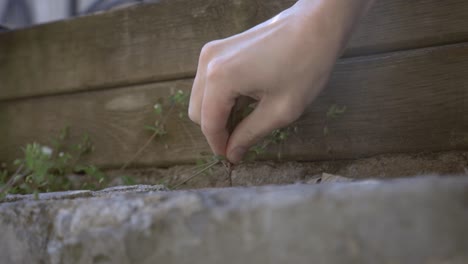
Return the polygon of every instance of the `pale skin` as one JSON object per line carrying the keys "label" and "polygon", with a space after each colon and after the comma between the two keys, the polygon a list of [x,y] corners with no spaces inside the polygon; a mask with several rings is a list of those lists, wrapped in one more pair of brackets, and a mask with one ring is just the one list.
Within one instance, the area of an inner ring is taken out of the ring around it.
{"label": "pale skin", "polygon": [[[192,90],[189,108],[189,118],[200,126],[214,154],[225,156],[233,164],[239,163],[248,149],[274,130],[288,125],[298,119],[309,104],[314,100],[325,85],[336,60],[340,56],[357,21],[371,5],[374,0],[299,0],[295,5],[269,20],[240,34],[224,39],[211,42],[205,45],[201,51],[197,73]],[[258,104],[254,111],[240,122],[230,134],[226,126],[233,107],[240,96],[246,96],[257,100]]]}

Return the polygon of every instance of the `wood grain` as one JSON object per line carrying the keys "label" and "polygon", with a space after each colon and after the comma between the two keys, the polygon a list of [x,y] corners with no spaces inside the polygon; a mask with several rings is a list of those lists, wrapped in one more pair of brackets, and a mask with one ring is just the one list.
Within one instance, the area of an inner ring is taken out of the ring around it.
{"label": "wood grain", "polygon": [[[328,86],[298,122],[298,133],[290,138],[281,149],[282,158],[286,160],[324,160],[357,158],[383,153],[458,150],[468,150],[468,56],[468,43],[432,48],[339,60]],[[20,146],[35,140],[44,144],[64,126],[70,125],[75,136],[88,131],[95,144],[96,150],[90,160],[95,164],[106,167],[117,167],[127,161],[150,136],[150,132],[143,129],[144,125],[151,124],[154,119],[152,107],[156,101],[179,89],[190,90],[192,81],[188,79],[109,90],[43,97],[12,101],[0,102],[0,160],[11,160],[21,154]],[[140,166],[162,166],[194,162],[202,151],[208,151],[207,145],[197,126],[187,120],[182,121],[175,115],[168,123],[169,134],[165,139],[154,142],[133,165]],[[327,119],[327,112],[332,104],[348,107],[346,112],[334,120]],[[265,158],[276,158],[280,150],[273,147]],[[328,135],[324,135],[323,129],[327,125],[329,129]]]}
{"label": "wood grain", "polygon": [[[294,4],[295,0],[244,0],[236,1],[214,0],[167,0],[162,3],[140,6],[48,24],[22,30],[0,34],[0,100],[51,94],[57,94],[106,88],[193,77],[201,47],[207,42],[241,32],[273,16],[282,10]],[[369,54],[460,42],[468,40],[468,2],[461,0],[422,0],[418,1],[396,0],[382,0],[377,2],[370,12],[361,22],[349,45],[346,56]]]}

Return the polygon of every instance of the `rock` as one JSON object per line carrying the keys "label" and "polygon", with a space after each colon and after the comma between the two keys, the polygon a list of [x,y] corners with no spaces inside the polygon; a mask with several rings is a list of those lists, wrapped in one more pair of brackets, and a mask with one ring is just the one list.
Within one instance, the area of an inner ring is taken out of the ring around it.
{"label": "rock", "polygon": [[110,187],[94,193],[95,196],[101,196],[106,194],[119,193],[144,193],[162,191],[169,191],[169,189],[163,185],[133,185],[131,186],[118,186]]}
{"label": "rock", "polygon": [[[145,193],[157,191],[169,191],[169,189],[162,185],[135,185],[131,186],[120,186],[110,187],[99,191],[79,190],[57,192],[43,193],[38,194],[38,200],[60,200],[80,198],[91,197],[96,197],[109,196],[114,194],[127,193]],[[4,202],[11,202],[25,200],[36,200],[33,194],[23,195],[14,194],[10,194],[5,197]]]}
{"label": "rock", "polygon": [[294,185],[164,192],[147,187],[148,192],[142,192],[129,190],[96,194],[88,197],[69,198],[37,201],[26,199],[0,204],[0,255],[2,263],[186,263],[194,264],[203,263],[389,263],[468,263],[468,177],[422,177],[387,181],[364,181],[313,185],[303,184]]}
{"label": "rock", "polygon": [[327,173],[322,173],[321,175],[314,177],[313,177],[305,183],[310,184],[328,183],[345,182],[349,182],[357,180],[355,179],[349,178],[337,175],[335,175]]}
{"label": "rock", "polygon": [[[41,200],[51,200],[55,199],[57,200],[72,199],[84,197],[89,197],[93,196],[93,192],[92,191],[84,190],[77,190],[75,191],[52,192],[48,193],[41,193],[38,195],[38,199]],[[4,201],[7,202],[11,202],[23,200],[35,200],[35,198],[33,194],[23,195],[14,194],[12,195],[10,194],[5,197]]]}

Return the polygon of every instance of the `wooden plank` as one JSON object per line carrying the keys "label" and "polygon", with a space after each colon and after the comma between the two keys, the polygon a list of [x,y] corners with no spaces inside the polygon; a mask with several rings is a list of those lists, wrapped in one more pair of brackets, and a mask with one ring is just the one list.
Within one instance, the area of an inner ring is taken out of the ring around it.
{"label": "wooden plank", "polygon": [[[341,60],[337,65],[328,87],[311,106],[298,123],[298,134],[290,138],[283,146],[282,157],[287,160],[322,160],[354,158],[386,153],[453,150],[468,149],[468,48],[468,43],[433,48]],[[159,99],[178,89],[190,90],[192,81],[188,79],[118,89],[25,99],[0,103],[0,160],[11,160],[20,154],[20,146],[33,141],[45,143],[64,126],[70,125],[75,134],[89,132],[97,149],[90,160],[95,164],[107,167],[115,167],[127,161],[147,139],[151,134],[142,127],[153,122],[152,106]],[[201,151],[208,151],[207,145],[197,126],[188,121],[181,121],[176,117],[169,119],[167,139],[157,141],[146,150],[136,164],[164,166],[174,164],[194,162]],[[347,107],[347,111],[335,120],[328,120],[326,116],[329,108],[334,104]],[[276,157],[278,150],[273,148],[269,153],[269,157]],[[329,135],[324,135],[323,130],[328,125]]]}
{"label": "wooden plank", "polygon": [[[226,37],[244,30],[270,17],[293,4],[295,0],[266,0],[244,1],[206,0],[169,0],[159,4],[152,4],[64,21],[13,32],[0,34],[0,100],[50,94],[56,94],[98,89],[182,78],[193,77],[200,49],[208,41]],[[350,44],[346,55],[350,56],[460,42],[468,40],[468,2],[461,0],[422,0],[418,1],[396,0],[382,0],[377,2],[368,16],[364,18]]]}

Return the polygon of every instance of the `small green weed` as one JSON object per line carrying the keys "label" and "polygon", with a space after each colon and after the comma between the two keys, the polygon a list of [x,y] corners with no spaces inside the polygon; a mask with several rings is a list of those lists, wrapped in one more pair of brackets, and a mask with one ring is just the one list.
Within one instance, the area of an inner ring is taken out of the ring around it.
{"label": "small green weed", "polygon": [[177,109],[178,115],[179,118],[183,118],[187,117],[187,113],[189,102],[189,94],[181,90],[179,90],[169,97],[170,103],[172,105]]}
{"label": "small green weed", "polygon": [[165,120],[163,113],[163,109],[162,104],[158,103],[156,104],[155,104],[153,108],[155,114],[157,118],[154,123],[153,125],[149,125],[145,126],[145,130],[146,129],[153,132],[156,138],[157,137],[163,136],[167,134],[164,124],[162,121],[166,121]]}
{"label": "small green weed", "polygon": [[156,139],[156,138],[164,136],[168,134],[165,126],[168,119],[170,118],[174,111],[177,111],[179,118],[184,118],[186,115],[188,104],[189,95],[180,89],[173,94],[169,96],[169,105],[164,105],[161,99],[153,106],[153,110],[156,116],[156,119],[153,125],[147,125],[143,128],[152,132],[152,134],[142,147],[119,169],[124,170],[148,147],[150,143]]}
{"label": "small green weed", "polygon": [[[260,155],[265,154],[268,148],[272,146],[284,144],[285,141],[290,137],[292,133],[296,133],[298,129],[296,125],[292,127],[288,127],[274,130],[272,133],[265,138],[259,143],[252,147],[248,152],[245,159],[251,161],[256,159]],[[280,160],[281,157],[281,152],[278,152],[277,155]]]}
{"label": "small green weed", "polygon": [[326,123],[323,128],[323,134],[324,136],[328,136],[330,132],[330,130],[328,124],[328,123],[333,121],[337,119],[343,115],[347,110],[347,106],[340,106],[336,104],[334,104],[330,106],[326,114],[327,119]]}
{"label": "small green weed", "polygon": [[335,119],[342,115],[346,112],[347,108],[347,106],[343,106],[339,107],[341,106],[334,104],[332,105],[331,105],[327,112],[327,118],[331,119]]}
{"label": "small green weed", "polygon": [[70,145],[66,143],[69,137],[69,128],[67,127],[61,131],[58,137],[51,142],[52,147],[35,143],[27,144],[23,149],[24,157],[13,161],[17,171],[10,176],[6,170],[0,171],[0,194],[2,198],[7,194],[26,194],[33,193],[37,197],[38,193],[69,190],[74,188],[73,183],[68,176],[71,174],[83,174],[84,180],[80,188],[93,189],[99,188],[103,186],[106,180],[104,173],[94,166],[81,163],[82,157],[93,151],[93,145],[87,135],[83,136],[79,143]]}

